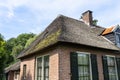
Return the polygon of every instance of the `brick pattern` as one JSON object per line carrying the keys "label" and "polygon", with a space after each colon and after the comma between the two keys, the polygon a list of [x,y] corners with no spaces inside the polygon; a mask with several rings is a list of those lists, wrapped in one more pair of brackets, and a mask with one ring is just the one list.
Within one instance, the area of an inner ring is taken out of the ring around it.
{"label": "brick pattern", "polygon": [[35,65],[34,66],[35,62],[35,59],[36,58],[32,57],[21,61],[20,70],[20,80],[22,80],[23,74],[23,65],[26,65],[26,73],[27,71],[26,76],[26,80],[34,80],[34,71],[35,67],[34,69]]}
{"label": "brick pattern", "polygon": [[91,54],[96,54],[97,56],[98,70],[99,80],[104,80],[103,69],[102,60],[102,56],[105,55],[111,55],[120,56],[120,55],[115,53],[111,51],[102,50],[91,48],[85,47],[79,46],[81,47],[77,46],[79,47],[73,46],[61,46],[60,50],[59,51],[59,61],[60,59],[59,66],[59,71],[60,77],[59,75],[59,80],[71,80],[70,69],[70,52],[78,51],[81,52],[87,52]]}

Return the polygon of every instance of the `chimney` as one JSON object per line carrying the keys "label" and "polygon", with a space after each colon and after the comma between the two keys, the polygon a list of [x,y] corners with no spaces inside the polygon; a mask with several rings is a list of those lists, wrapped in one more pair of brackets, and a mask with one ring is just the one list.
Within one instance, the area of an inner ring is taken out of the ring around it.
{"label": "chimney", "polygon": [[94,25],[92,24],[93,22],[92,11],[89,10],[83,13],[81,18],[85,23],[89,25]]}

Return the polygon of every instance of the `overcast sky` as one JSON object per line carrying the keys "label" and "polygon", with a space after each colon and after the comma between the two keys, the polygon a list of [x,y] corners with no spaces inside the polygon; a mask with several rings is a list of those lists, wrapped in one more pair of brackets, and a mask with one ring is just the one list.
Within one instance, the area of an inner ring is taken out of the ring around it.
{"label": "overcast sky", "polygon": [[77,19],[78,19],[82,16],[80,15],[87,10],[89,10],[93,11],[93,17],[98,20],[98,24],[104,27],[108,27],[114,25],[120,24],[120,1],[118,0],[0,0],[0,33],[6,38],[4,39],[8,39],[12,37],[15,37],[22,33],[27,33],[32,32],[37,34],[44,30],[52,21],[53,20],[60,14],[71,17]]}

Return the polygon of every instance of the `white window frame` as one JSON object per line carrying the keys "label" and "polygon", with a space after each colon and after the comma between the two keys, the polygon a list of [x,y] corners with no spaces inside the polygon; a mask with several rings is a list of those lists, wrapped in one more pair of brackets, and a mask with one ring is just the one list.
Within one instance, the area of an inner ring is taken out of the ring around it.
{"label": "white window frame", "polygon": [[[117,79],[118,80],[118,75],[117,71],[118,72],[117,68],[116,57],[112,55],[106,55],[107,58],[109,57],[113,57],[114,58],[115,66],[116,71],[115,69],[116,72],[116,75]],[[107,59],[107,60],[108,60],[109,59]],[[109,71],[109,70],[108,69],[108,71]],[[109,73],[108,72],[108,74],[109,74]]]}
{"label": "white window frame", "polygon": [[[47,55],[43,55],[36,57],[36,63],[35,76],[35,80],[37,80],[37,65],[38,67],[37,63],[37,59],[41,57],[42,57],[42,77],[43,75],[42,80],[44,80],[44,58],[45,56],[49,56],[49,54],[45,54]],[[49,73],[48,72],[48,74],[49,74]]]}
{"label": "white window frame", "polygon": [[92,70],[91,57],[90,56],[91,54],[87,52],[81,52],[77,51],[78,54],[84,54],[89,55],[89,61],[90,67],[89,65],[90,73],[90,80],[92,80]]}

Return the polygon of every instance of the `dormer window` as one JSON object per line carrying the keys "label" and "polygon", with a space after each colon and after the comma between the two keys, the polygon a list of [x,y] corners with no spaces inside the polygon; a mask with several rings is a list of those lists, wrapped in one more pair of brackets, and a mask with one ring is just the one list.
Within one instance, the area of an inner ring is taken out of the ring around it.
{"label": "dormer window", "polygon": [[116,44],[119,48],[120,46],[120,28],[117,28],[115,32]]}
{"label": "dormer window", "polygon": [[112,42],[117,46],[120,47],[120,26],[118,24],[117,26],[113,26],[109,28],[107,28],[103,31],[102,35],[106,37],[106,38]]}

